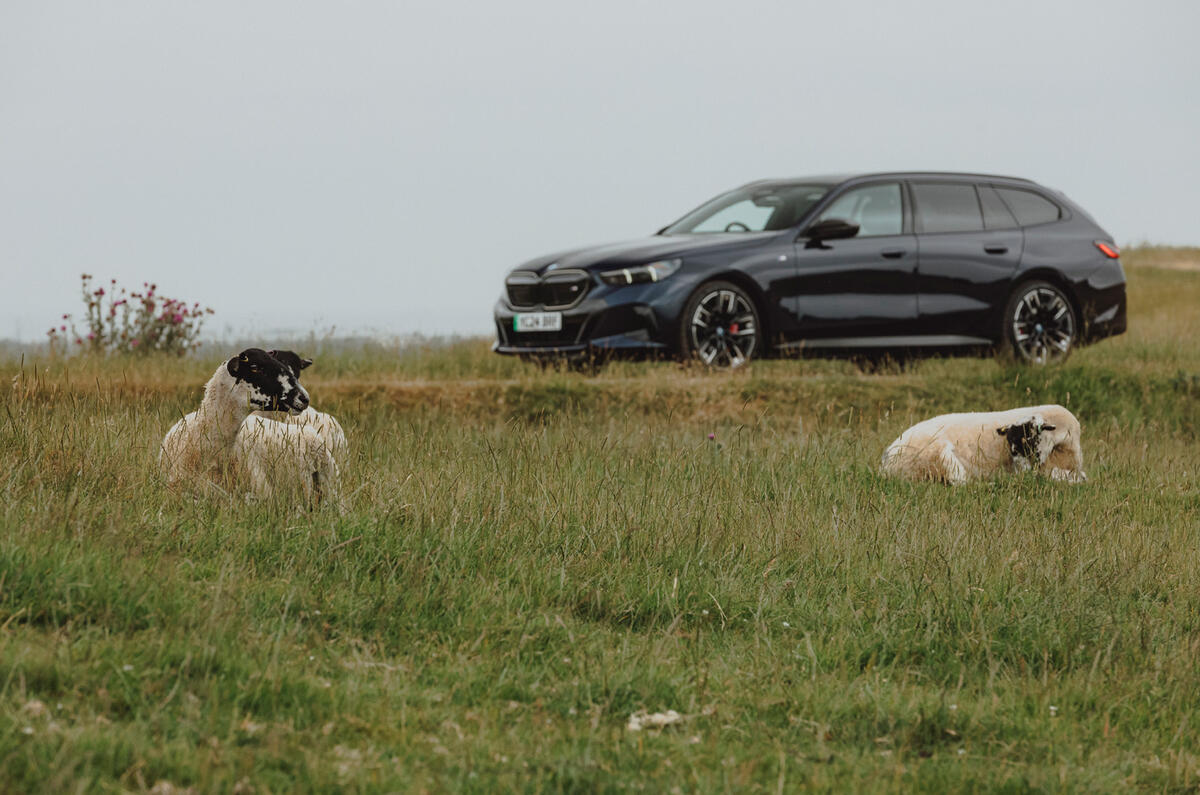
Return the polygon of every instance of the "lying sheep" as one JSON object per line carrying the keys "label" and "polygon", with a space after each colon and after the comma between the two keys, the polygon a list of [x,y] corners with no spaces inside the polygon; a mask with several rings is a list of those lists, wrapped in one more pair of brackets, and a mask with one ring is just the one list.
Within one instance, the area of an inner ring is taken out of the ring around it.
{"label": "lying sheep", "polygon": [[284,410],[297,415],[308,406],[309,396],[287,367],[260,349],[250,348],[222,363],[206,384],[201,406],[181,419],[168,432],[162,442],[158,461],[171,487],[186,485],[209,495],[228,495],[231,490],[268,498],[282,487],[301,490],[306,496],[320,498],[327,492],[337,494],[337,468],[332,456],[313,430],[297,428],[261,418],[247,428],[244,424],[254,410]]}
{"label": "lying sheep", "polygon": [[882,471],[886,474],[916,480],[939,480],[954,485],[1004,472],[1037,471],[1054,479],[1077,483],[1087,480],[1083,470],[1079,422],[1070,411],[1060,405],[1043,405],[996,412],[961,413],[943,415],[915,424],[888,446],[882,457]]}
{"label": "lying sheep", "polygon": [[[261,411],[255,412],[255,416],[301,426],[311,427],[322,440],[339,463],[344,463],[348,452],[348,446],[343,428],[334,416],[318,411],[309,406],[297,415],[293,416],[285,412],[273,412]],[[312,364],[312,360],[302,358],[294,352],[285,350],[270,350],[266,352],[287,367],[298,382],[301,371]]]}

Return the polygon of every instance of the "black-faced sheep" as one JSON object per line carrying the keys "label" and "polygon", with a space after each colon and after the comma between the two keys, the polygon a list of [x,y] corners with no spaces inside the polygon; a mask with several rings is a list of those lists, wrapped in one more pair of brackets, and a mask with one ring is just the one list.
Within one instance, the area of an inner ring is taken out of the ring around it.
{"label": "black-faced sheep", "polygon": [[914,425],[888,446],[882,457],[882,469],[885,474],[916,480],[940,480],[954,485],[1004,472],[1037,471],[1056,480],[1079,482],[1087,480],[1083,468],[1079,422],[1070,411],[1060,405],[1044,405],[994,412],[960,413],[937,416]]}
{"label": "black-faced sheep", "polygon": [[259,418],[248,427],[245,422],[254,410],[283,410],[297,415],[307,407],[310,397],[285,365],[259,348],[250,348],[222,363],[205,386],[201,407],[182,418],[168,431],[161,444],[159,462],[170,486],[188,485],[198,491],[214,495],[248,492],[259,497],[269,497],[284,488],[299,491],[309,497],[337,496],[337,466],[327,448],[314,431]]}

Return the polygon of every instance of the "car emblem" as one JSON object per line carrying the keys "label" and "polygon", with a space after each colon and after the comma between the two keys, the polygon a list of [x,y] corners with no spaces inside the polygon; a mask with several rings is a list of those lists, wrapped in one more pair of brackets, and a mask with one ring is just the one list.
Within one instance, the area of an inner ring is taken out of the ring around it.
{"label": "car emblem", "polygon": [[559,263],[555,262],[550,264],[545,268],[545,272],[551,271],[559,267]]}

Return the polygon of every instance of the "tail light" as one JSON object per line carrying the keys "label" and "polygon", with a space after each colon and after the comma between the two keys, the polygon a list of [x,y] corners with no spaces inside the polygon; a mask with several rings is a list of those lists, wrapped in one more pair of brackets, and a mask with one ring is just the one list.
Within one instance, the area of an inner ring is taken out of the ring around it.
{"label": "tail light", "polygon": [[1115,259],[1119,258],[1120,254],[1119,248],[1115,244],[1104,241],[1094,241],[1095,246],[1108,258]]}

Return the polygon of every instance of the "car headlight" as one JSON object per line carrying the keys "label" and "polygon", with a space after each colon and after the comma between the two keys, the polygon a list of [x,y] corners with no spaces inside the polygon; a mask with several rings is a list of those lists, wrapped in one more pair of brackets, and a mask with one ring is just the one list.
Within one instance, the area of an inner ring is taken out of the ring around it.
{"label": "car headlight", "polygon": [[616,286],[640,283],[661,281],[676,272],[682,266],[682,259],[676,259],[658,261],[644,265],[611,270],[599,273],[600,279],[607,284]]}

